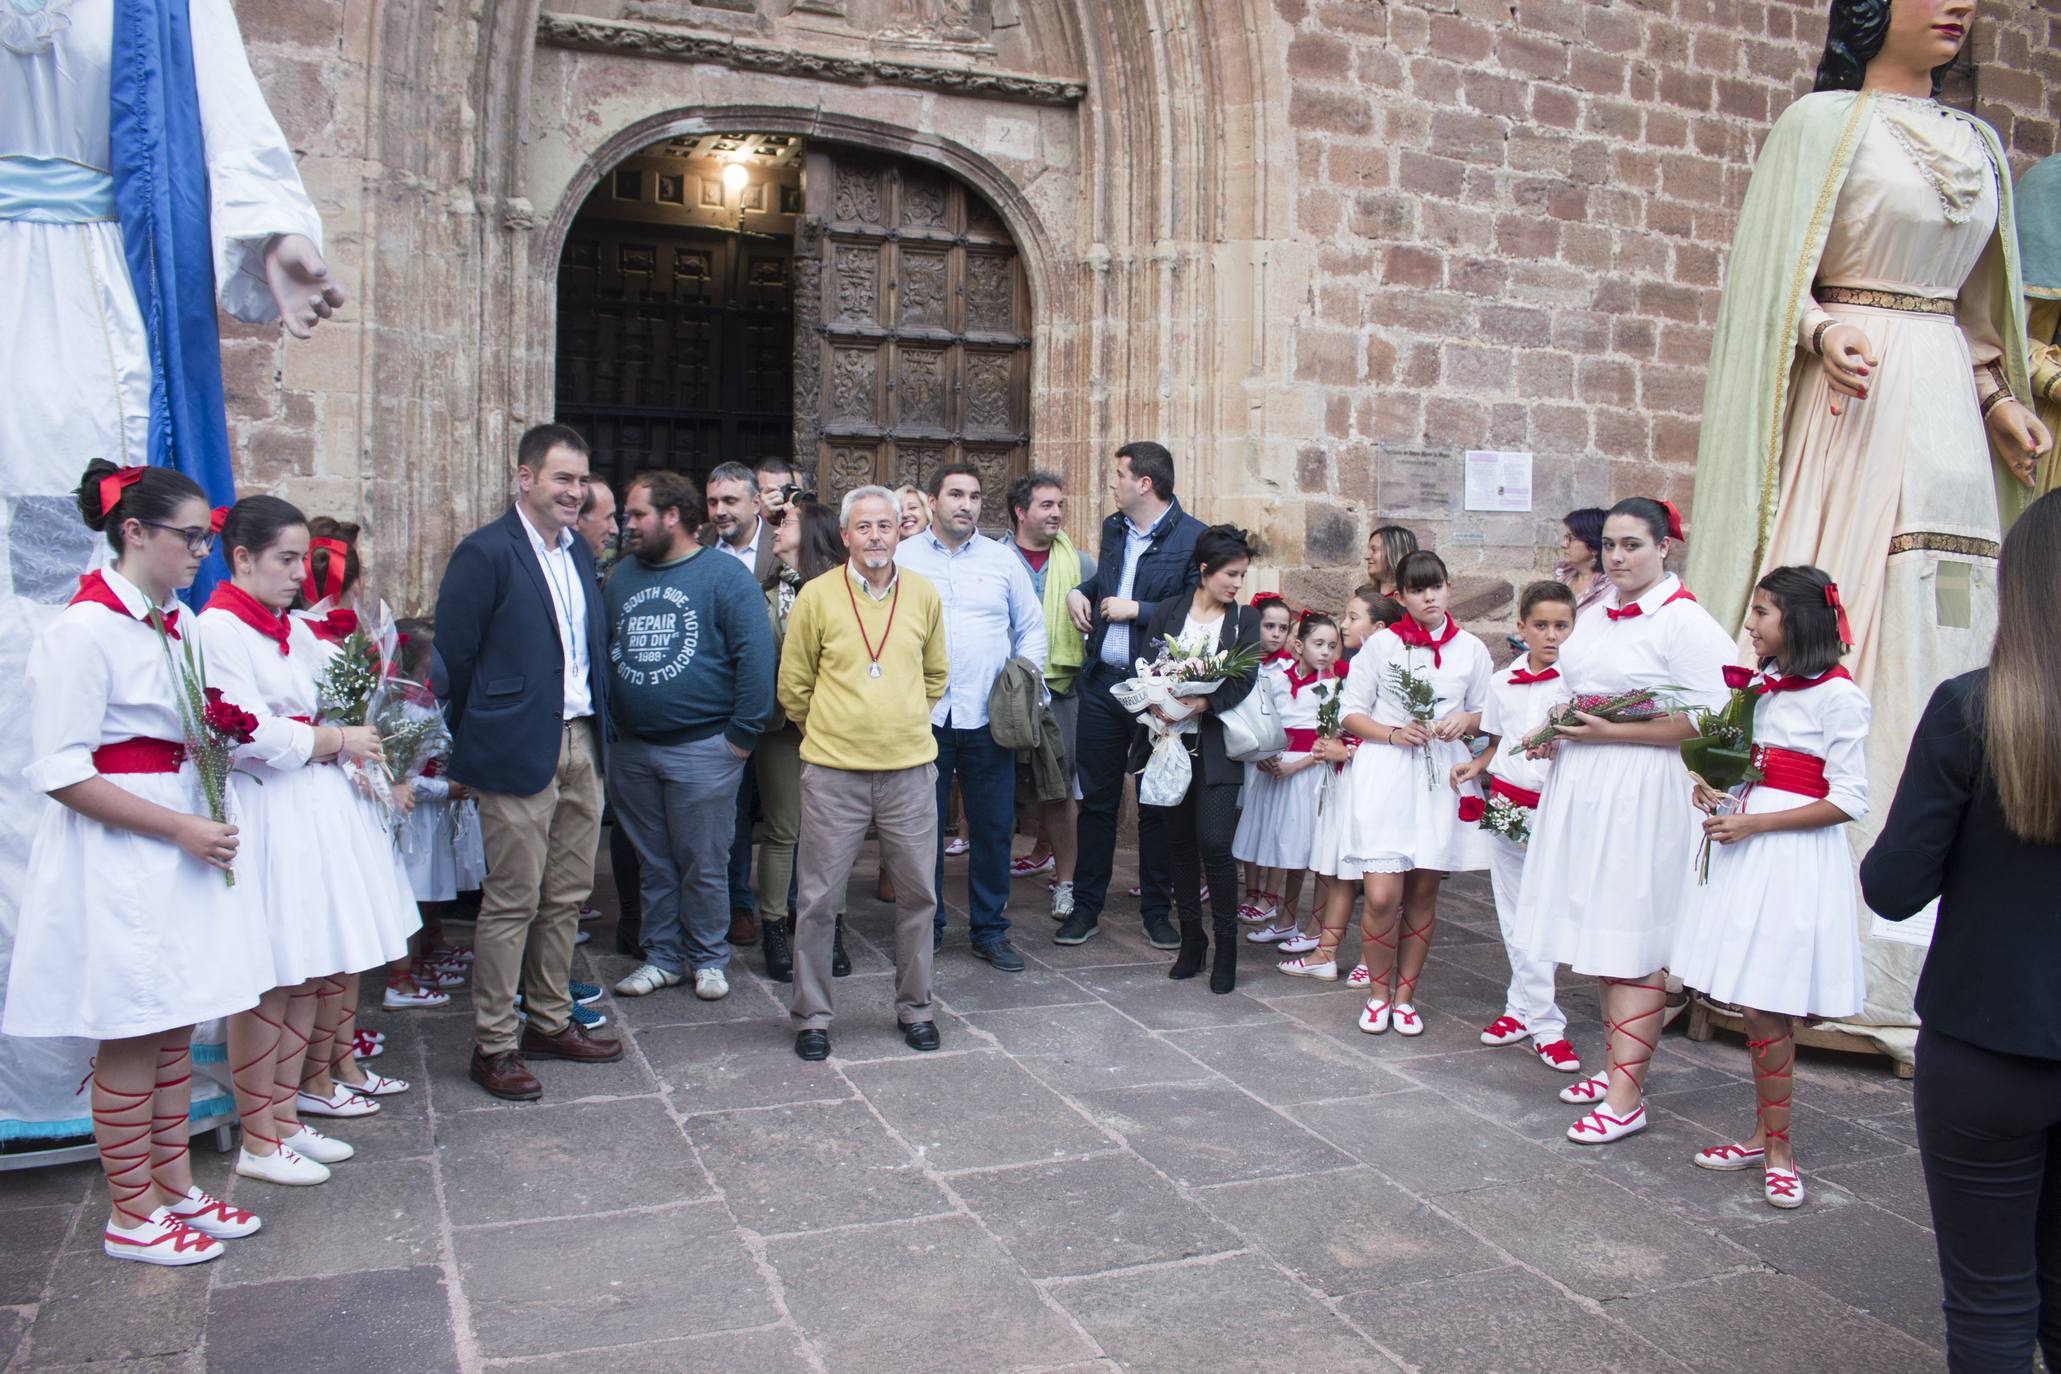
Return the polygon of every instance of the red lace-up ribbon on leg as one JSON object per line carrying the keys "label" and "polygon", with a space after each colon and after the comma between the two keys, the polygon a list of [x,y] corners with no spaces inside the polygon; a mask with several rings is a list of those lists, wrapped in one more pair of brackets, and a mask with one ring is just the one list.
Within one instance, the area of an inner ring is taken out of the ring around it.
{"label": "red lace-up ribbon on leg", "polygon": [[[1399,970],[1398,929],[1400,922],[1399,916],[1389,928],[1390,939],[1384,939],[1378,934],[1369,932],[1364,916],[1362,921],[1363,959],[1367,964],[1369,975],[1368,988],[1370,992],[1378,990],[1386,999],[1389,995],[1392,983]],[[1386,951],[1385,965],[1377,970],[1367,951],[1368,945]]]}
{"label": "red lace-up ribbon on leg", "polygon": [[[1644,980],[1603,977],[1598,980],[1607,985],[1636,988],[1657,995],[1660,1000],[1650,1009],[1632,1016],[1622,1023],[1605,1018],[1607,1074],[1624,1074],[1643,1101],[1643,1080],[1656,1048],[1665,1002],[1665,990],[1653,987]],[[1620,1034],[1642,1048],[1645,1053],[1620,1061],[1617,1057],[1617,1047],[1612,1037]],[[1649,1040],[1631,1028],[1647,1020],[1654,1020],[1653,1039]]]}
{"label": "red lace-up ribbon on leg", "polygon": [[[156,1099],[168,1091],[189,1085],[191,1081],[191,1056],[189,1044],[173,1047],[160,1046],[153,1100],[152,1127],[153,1179],[158,1171],[184,1155],[188,1147],[188,1125],[191,1111],[164,1112]],[[183,1187],[167,1188],[167,1192],[178,1193],[185,1191]]]}
{"label": "red lace-up ribbon on leg", "polygon": [[[1756,1116],[1765,1140],[1779,1139],[1790,1144],[1789,1122],[1793,1095],[1794,1031],[1766,1039],[1746,1041],[1752,1057],[1757,1100]],[[1775,1045],[1789,1044],[1789,1053],[1778,1069],[1769,1065],[1770,1051]],[[1772,1115],[1780,1111],[1783,1124],[1779,1128],[1773,1124]],[[1779,1097],[1769,1096],[1770,1090],[1780,1093]]]}
{"label": "red lace-up ribbon on leg", "polygon": [[92,1082],[93,1099],[90,1113],[109,1190],[112,1210],[133,1226],[148,1220],[153,1207],[137,1208],[138,1200],[146,1198],[151,1191],[152,1137],[151,1105],[156,1091],[130,1092],[111,1087],[95,1073]]}
{"label": "red lace-up ribbon on leg", "polygon": [[1400,946],[1414,940],[1422,942],[1424,955],[1427,960],[1436,924],[1435,912],[1422,926],[1410,926],[1406,909],[1399,921],[1399,933],[1396,963],[1396,982],[1395,1001],[1403,1005],[1414,1005],[1414,989],[1422,974],[1424,965],[1420,963],[1417,973],[1405,977],[1400,971]]}
{"label": "red lace-up ribbon on leg", "polygon": [[274,1032],[268,1043],[242,1063],[232,1065],[231,1080],[237,1099],[237,1110],[247,1137],[277,1148],[281,1142],[271,1110],[276,1090],[276,1068],[280,1039],[284,1032],[283,1023],[269,1019],[258,1008],[252,1008],[247,1014]]}

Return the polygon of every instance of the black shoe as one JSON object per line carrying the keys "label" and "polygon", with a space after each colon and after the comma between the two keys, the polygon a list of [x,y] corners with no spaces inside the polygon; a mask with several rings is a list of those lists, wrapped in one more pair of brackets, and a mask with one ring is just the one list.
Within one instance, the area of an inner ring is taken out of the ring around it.
{"label": "black shoe", "polygon": [[1147,943],[1155,949],[1172,950],[1182,948],[1182,939],[1165,915],[1155,915],[1144,918],[1144,930]]}
{"label": "black shoe", "polygon": [[1235,989],[1240,939],[1234,921],[1218,918],[1213,923],[1213,932],[1216,945],[1209,983],[1211,993],[1227,994]]}
{"label": "black shoe", "polygon": [[833,935],[832,968],[833,977],[840,978],[850,975],[852,969],[852,963],[844,945],[844,919],[841,915],[835,921]]}
{"label": "black shoe", "polygon": [[997,970],[1005,972],[1022,972],[1026,965],[1023,957],[1005,937],[987,944],[975,946],[972,951],[975,956],[988,962]]}
{"label": "black shoe", "polygon": [[803,1030],[797,1033],[795,1041],[795,1052],[799,1058],[810,1062],[826,1060],[830,1052],[830,1043],[827,1031],[819,1030]]}
{"label": "black shoe", "polygon": [[933,1020],[902,1024],[901,1029],[906,1043],[913,1049],[926,1052],[938,1049],[940,1044],[940,1035]]}
{"label": "black shoe", "polygon": [[785,919],[769,918],[762,923],[762,939],[766,974],[772,980],[784,983],[791,982],[793,966],[792,949],[789,937],[789,922]]}
{"label": "black shoe", "polygon": [[936,926],[933,931],[933,954],[940,951],[944,942],[945,932],[943,926]]}
{"label": "black shoe", "polygon": [[1076,911],[1075,915],[1067,918],[1053,936],[1054,943],[1061,945],[1080,945],[1099,933],[1099,918]]}
{"label": "black shoe", "polygon": [[645,949],[641,944],[627,943],[619,940],[616,945],[616,951],[618,955],[642,962],[645,960]]}
{"label": "black shoe", "polygon": [[1202,932],[1200,921],[1183,921],[1180,926],[1179,943],[1179,952],[1168,974],[1169,979],[1182,980],[1193,978],[1201,970],[1207,951],[1207,942]]}

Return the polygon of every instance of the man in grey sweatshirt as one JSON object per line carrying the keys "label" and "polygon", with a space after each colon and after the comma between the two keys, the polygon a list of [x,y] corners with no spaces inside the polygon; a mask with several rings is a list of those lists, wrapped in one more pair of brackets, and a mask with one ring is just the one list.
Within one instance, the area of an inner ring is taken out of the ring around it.
{"label": "man in grey sweatshirt", "polygon": [[608,782],[614,812],[640,857],[645,963],[614,987],[620,996],[643,996],[682,982],[691,970],[696,996],[713,1001],[728,994],[729,914],[726,868],[738,788],[746,760],[773,710],[776,662],[764,593],[739,561],[700,549],[693,536],[701,502],[692,482],[678,473],[658,472],[635,477],[624,493],[622,520],[629,553],[612,572],[602,595],[608,619],[612,718],[619,736],[611,752]]}

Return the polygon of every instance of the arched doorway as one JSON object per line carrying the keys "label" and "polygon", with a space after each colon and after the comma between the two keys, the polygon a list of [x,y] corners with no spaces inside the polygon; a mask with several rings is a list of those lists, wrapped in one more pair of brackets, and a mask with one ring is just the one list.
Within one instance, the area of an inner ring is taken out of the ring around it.
{"label": "arched doorway", "polygon": [[1031,301],[1017,246],[993,206],[948,171],[919,161],[781,134],[686,133],[645,147],[604,173],[570,224],[558,272],[557,418],[580,429],[594,446],[594,470],[616,481],[647,468],[677,469],[702,480],[718,462],[782,453],[813,475],[826,501],[868,481],[920,483],[944,463],[969,462],[982,475],[984,524],[1005,526],[1004,490],[1028,465]]}

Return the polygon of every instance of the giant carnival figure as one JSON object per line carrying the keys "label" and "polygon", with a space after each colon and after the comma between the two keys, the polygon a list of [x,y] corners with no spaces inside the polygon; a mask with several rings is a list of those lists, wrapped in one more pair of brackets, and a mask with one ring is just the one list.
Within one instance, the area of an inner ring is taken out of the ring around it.
{"label": "giant carnival figure", "polygon": [[[1727,271],[1703,407],[1687,583],[1724,626],[1739,631],[1754,582],[1775,566],[1819,565],[1840,587],[1855,643],[1848,665],[1875,707],[1867,754],[1872,817],[1850,829],[1856,853],[1865,852],[1889,806],[1916,723],[1937,683],[1986,663],[1996,624],[1996,560],[2003,531],[2028,501],[2049,434],[2030,408],[2024,307],[2009,167],[1991,126],[1936,99],[1939,83],[1963,47],[1976,7],[1972,0],[1834,0],[1815,87],[1777,119],[1750,179]],[[1923,950],[1871,939],[1867,944],[1868,999],[1855,1029],[1906,1060],[1916,1040],[1912,996]]]}
{"label": "giant carnival figure", "polygon": [[[2051,435],[2061,430],[2061,153],[2035,164],[2019,180],[2016,192],[2016,221],[2021,253],[2027,320],[2030,397],[2041,421]],[[2061,463],[2043,463],[2038,484],[2041,495],[2061,485]]]}
{"label": "giant carnival figure", "polygon": [[[89,460],[177,467],[220,505],[234,499],[215,306],[251,324],[279,320],[299,338],[344,302],[320,253],[321,227],[292,155],[255,82],[229,0],[8,0],[0,5],[0,280],[7,294],[0,357],[0,679],[18,696],[31,646],[105,548],[80,522],[72,492]],[[0,1140],[84,1135],[91,1131],[85,1085],[92,1046],[87,1040],[0,1039]],[[24,710],[0,714],[0,970],[12,952],[30,837],[49,802],[22,779],[31,748]],[[211,581],[205,568],[193,594],[204,602]]]}

